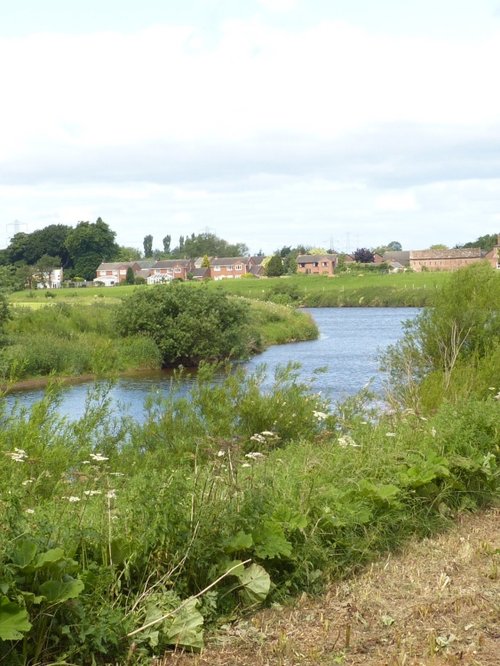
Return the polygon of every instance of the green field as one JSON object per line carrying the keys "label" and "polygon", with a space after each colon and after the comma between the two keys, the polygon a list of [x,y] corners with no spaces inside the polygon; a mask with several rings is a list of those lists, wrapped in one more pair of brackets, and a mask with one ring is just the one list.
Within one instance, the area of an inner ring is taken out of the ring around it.
{"label": "green field", "polygon": [[[222,289],[232,294],[260,300],[271,300],[311,307],[376,306],[402,307],[421,306],[432,304],[434,292],[449,278],[450,273],[421,273],[387,274],[362,273],[358,274],[342,274],[333,278],[322,276],[306,276],[300,275],[278,278],[227,280],[207,283],[208,289]],[[15,292],[10,297],[10,302],[16,304],[31,305],[50,302],[87,303],[98,302],[117,303],[138,289],[147,289],[147,286],[128,286],[109,287],[66,288],[50,292],[44,290]],[[192,283],[194,288],[202,286],[198,283]]]}

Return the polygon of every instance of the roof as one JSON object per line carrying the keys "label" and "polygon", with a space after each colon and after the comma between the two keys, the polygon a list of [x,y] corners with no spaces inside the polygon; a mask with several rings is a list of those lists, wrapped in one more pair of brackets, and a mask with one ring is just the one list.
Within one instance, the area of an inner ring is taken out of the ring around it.
{"label": "roof", "polygon": [[320,261],[336,261],[338,255],[334,254],[324,254],[322,255],[298,255],[296,259],[297,263],[314,263]]}
{"label": "roof", "polygon": [[227,266],[239,263],[246,265],[248,264],[248,257],[239,256],[241,257],[220,257],[222,258],[217,257],[213,258],[210,262],[210,266]]}
{"label": "roof", "polygon": [[135,268],[137,271],[140,267],[137,261],[130,262],[104,262],[100,264],[97,268],[97,270],[114,270],[125,269],[129,267]]}
{"label": "roof", "polygon": [[158,261],[154,264],[154,268],[172,268],[176,266],[180,266],[188,268],[193,264],[192,260],[188,259],[171,259],[167,260],[162,260]]}
{"label": "roof", "polygon": [[383,256],[384,261],[393,262],[397,262],[404,266],[408,266],[410,258],[410,251],[386,251]]}
{"label": "roof", "polygon": [[153,258],[149,258],[147,259],[142,260],[138,260],[134,263],[136,263],[139,265],[141,269],[147,269],[151,268],[157,263],[155,259]]}
{"label": "roof", "polygon": [[410,251],[410,260],[423,260],[430,259],[434,260],[447,259],[464,259],[468,258],[473,259],[479,259],[483,257],[483,251],[479,248],[464,248],[460,249],[434,250],[414,250]]}

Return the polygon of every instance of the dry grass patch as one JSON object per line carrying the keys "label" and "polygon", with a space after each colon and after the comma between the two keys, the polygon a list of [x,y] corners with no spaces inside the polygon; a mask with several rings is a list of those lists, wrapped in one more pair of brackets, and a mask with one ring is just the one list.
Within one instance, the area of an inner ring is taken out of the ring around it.
{"label": "dry grass patch", "polygon": [[362,575],[333,586],[320,598],[302,597],[290,607],[265,610],[250,619],[224,629],[211,638],[201,655],[167,654],[156,666],[175,664],[179,666],[250,666],[368,665],[407,666],[461,664],[487,666],[500,664],[500,510],[493,509],[485,513],[462,516],[451,531],[435,538],[409,544],[403,553],[375,563]]}

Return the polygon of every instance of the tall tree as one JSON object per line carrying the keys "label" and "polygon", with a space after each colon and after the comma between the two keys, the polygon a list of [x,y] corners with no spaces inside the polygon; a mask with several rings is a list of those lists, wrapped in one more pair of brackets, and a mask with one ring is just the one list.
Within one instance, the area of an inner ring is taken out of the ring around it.
{"label": "tall tree", "polygon": [[163,250],[165,254],[169,254],[170,253],[171,243],[171,235],[166,235],[163,239]]}
{"label": "tall tree", "polygon": [[466,243],[460,247],[467,248],[471,248],[478,247],[488,252],[497,244],[498,240],[498,234],[487,234],[476,239],[475,241]]}
{"label": "tall tree", "polygon": [[266,266],[265,272],[268,277],[275,277],[283,275],[284,272],[283,261],[279,254],[274,254],[270,259]]}
{"label": "tall tree", "polygon": [[358,248],[353,254],[355,261],[361,263],[372,263],[374,260],[374,255],[372,251],[366,248]]}
{"label": "tall tree", "polygon": [[101,262],[113,260],[118,250],[115,240],[116,235],[103,220],[99,217],[95,223],[85,222],[79,222],[66,239],[66,245],[75,269],[75,273],[80,277],[90,280],[94,278],[97,267]]}
{"label": "tall tree", "polygon": [[143,241],[144,253],[145,258],[149,258],[152,257],[153,253],[153,236],[149,234],[145,236]]}

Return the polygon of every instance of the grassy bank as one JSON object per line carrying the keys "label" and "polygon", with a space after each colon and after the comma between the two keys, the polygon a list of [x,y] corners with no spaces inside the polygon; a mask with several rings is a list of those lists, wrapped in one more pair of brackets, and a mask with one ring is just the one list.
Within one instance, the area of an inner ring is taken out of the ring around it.
{"label": "grassy bank", "polygon": [[[103,302],[100,298],[86,305],[79,300],[70,304],[53,299],[48,303],[46,298],[37,308],[19,306],[13,309],[13,318],[5,325],[4,344],[0,350],[0,381],[6,383],[43,376],[71,376],[92,375],[105,376],[132,370],[160,368],[162,363],[158,348],[150,338],[139,335],[121,337],[117,332],[116,320],[117,304]],[[244,301],[249,309],[252,349],[257,350],[269,345],[301,340],[314,339],[317,335],[317,329],[310,316],[279,305]]]}
{"label": "grassy bank", "polygon": [[366,391],[340,405],[330,406],[289,368],[277,370],[273,385],[264,391],[262,370],[248,376],[239,368],[214,384],[214,367],[202,366],[189,396],[151,394],[143,423],[113,416],[105,385],[89,396],[84,415],[75,422],[57,416],[58,393],[54,386],[32,410],[0,410],[0,512],[0,660],[15,666],[55,663],[102,664],[151,664],[152,657],[173,646],[196,650],[202,647],[204,631],[252,612],[262,603],[280,602],[303,591],[318,593],[332,580],[346,577],[383,553],[399,549],[412,536],[428,536],[445,528],[456,515],[498,502],[500,474],[500,358],[499,285],[493,270],[480,267],[457,274],[438,297],[435,307],[417,317],[401,343],[389,351],[392,411],[376,410]]}
{"label": "grassy bank", "polygon": [[[223,290],[231,294],[259,300],[271,300],[278,303],[290,303],[310,307],[346,307],[363,306],[420,307],[432,305],[435,293],[449,278],[450,273],[416,273],[394,274],[358,273],[360,274],[341,274],[335,277],[298,275],[280,278],[226,280],[208,283],[209,289]],[[24,304],[35,308],[48,301],[90,304],[98,300],[107,303],[117,303],[139,289],[148,289],[149,287],[120,286],[112,288],[80,288],[53,290],[48,298],[44,290],[16,292],[9,297],[12,304]],[[188,283],[194,288],[200,288],[200,283]]]}

